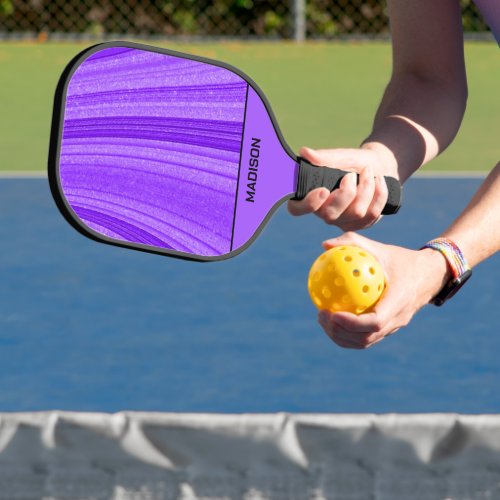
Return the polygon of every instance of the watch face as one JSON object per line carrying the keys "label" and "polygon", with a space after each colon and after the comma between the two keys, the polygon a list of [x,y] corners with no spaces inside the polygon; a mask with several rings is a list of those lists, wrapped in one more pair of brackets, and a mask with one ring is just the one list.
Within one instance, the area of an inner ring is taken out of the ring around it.
{"label": "watch face", "polygon": [[472,274],[472,270],[468,269],[465,273],[460,276],[449,281],[444,287],[441,291],[432,301],[433,304],[440,306],[449,299],[455,295],[468,280]]}

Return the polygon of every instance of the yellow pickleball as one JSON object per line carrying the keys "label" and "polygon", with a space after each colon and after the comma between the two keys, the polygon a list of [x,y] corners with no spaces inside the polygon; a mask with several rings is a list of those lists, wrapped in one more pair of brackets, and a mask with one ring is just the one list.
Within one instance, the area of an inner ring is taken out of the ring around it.
{"label": "yellow pickleball", "polygon": [[385,279],[383,269],[375,257],[365,250],[355,246],[342,246],[329,249],[317,258],[311,268],[308,278],[308,290],[314,304],[320,309],[325,309],[333,312],[346,311],[358,314],[368,312],[377,302],[382,294],[385,287]]}

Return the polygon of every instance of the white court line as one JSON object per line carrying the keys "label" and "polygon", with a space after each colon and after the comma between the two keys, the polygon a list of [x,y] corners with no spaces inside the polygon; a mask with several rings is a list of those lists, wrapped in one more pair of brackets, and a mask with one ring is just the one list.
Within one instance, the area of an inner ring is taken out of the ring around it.
{"label": "white court line", "polygon": [[44,171],[0,171],[0,178],[5,179],[32,179],[47,178],[47,173]]}
{"label": "white court line", "polygon": [[488,175],[489,171],[425,171],[421,172],[417,172],[411,177],[416,178],[425,178],[442,179],[459,178],[457,179],[466,178],[484,178]]}

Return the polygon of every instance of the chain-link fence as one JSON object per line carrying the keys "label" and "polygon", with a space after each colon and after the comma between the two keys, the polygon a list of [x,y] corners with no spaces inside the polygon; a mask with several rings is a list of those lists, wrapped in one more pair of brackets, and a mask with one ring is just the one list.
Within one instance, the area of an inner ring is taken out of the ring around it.
{"label": "chain-link fence", "polygon": [[[365,35],[380,36],[389,32],[384,0],[160,0],[0,0],[0,37],[37,37],[41,38],[63,36],[107,37],[115,35],[146,36],[224,37],[311,38],[332,38],[348,35]],[[461,0],[465,31],[478,33],[487,32],[487,28],[471,0]]]}

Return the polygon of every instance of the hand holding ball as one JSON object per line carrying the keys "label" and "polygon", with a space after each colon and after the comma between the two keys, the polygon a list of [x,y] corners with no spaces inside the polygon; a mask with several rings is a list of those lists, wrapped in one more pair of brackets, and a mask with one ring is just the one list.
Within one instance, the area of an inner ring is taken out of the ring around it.
{"label": "hand holding ball", "polygon": [[370,253],[363,249],[355,246],[339,246],[328,250],[318,257],[313,264],[309,273],[308,284],[309,293],[314,304],[320,309],[324,309],[334,312],[346,311],[357,314],[368,312],[378,301],[385,287],[385,280],[383,270],[380,264]]}

